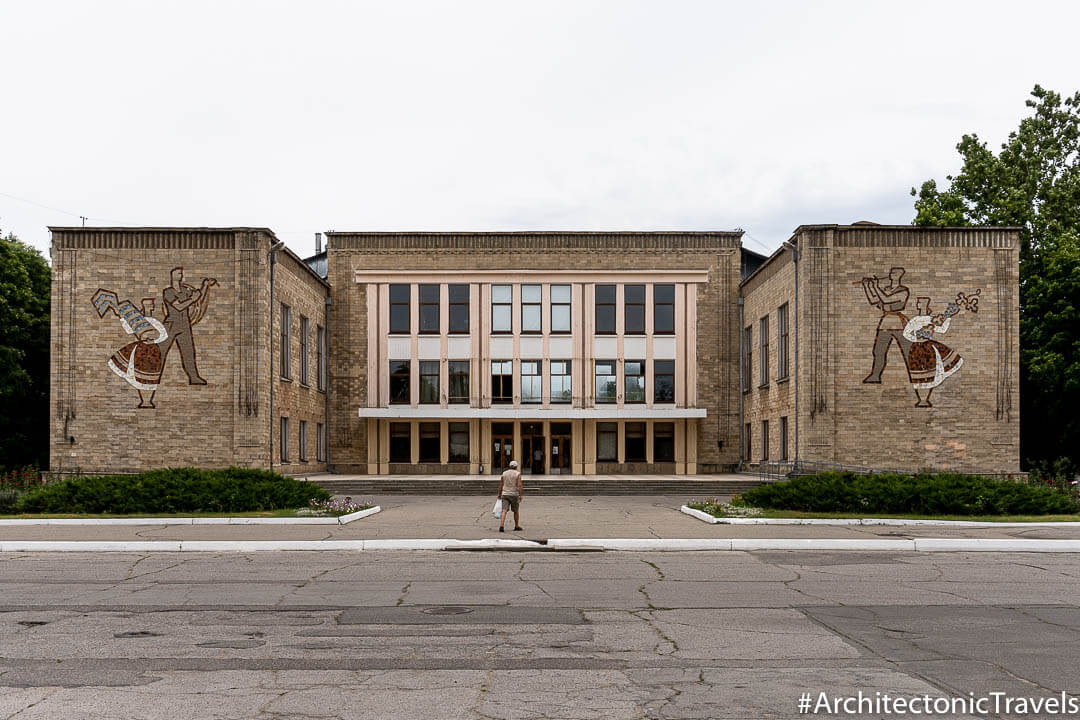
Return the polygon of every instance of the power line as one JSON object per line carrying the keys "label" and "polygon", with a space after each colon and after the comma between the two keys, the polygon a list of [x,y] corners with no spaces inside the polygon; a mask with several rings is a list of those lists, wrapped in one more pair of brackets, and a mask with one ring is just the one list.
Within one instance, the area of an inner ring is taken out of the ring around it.
{"label": "power line", "polygon": [[5,193],[0,193],[1,196],[45,209],[74,217],[82,218],[84,222],[88,219],[96,219],[83,216],[78,213],[69,212],[64,210],[46,205],[30,200]]}

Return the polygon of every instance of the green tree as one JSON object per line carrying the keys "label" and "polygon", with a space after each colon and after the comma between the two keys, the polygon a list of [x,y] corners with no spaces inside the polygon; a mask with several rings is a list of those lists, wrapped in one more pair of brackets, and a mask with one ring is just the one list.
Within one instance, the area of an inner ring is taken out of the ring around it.
{"label": "green tree", "polygon": [[1074,467],[1080,465],[1080,330],[1080,92],[1066,98],[1036,85],[1025,105],[1033,110],[1006,139],[996,156],[976,134],[964,135],[956,148],[964,161],[960,173],[946,178],[951,185],[941,190],[932,178],[910,192],[915,196],[916,225],[954,226],[973,225],[1008,225],[1021,227],[1020,270],[1020,333],[1021,451],[1026,467],[1063,457],[1070,458]]}
{"label": "green tree", "polygon": [[28,465],[45,468],[48,461],[48,436],[50,317],[50,269],[46,261],[37,250],[9,234],[0,239],[0,468],[14,468]]}

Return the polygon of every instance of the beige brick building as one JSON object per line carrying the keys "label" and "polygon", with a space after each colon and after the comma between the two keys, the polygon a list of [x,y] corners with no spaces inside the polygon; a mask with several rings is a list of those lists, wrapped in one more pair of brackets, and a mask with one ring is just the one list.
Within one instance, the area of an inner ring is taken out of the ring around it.
{"label": "beige brick building", "polygon": [[[259,228],[53,228],[52,471],[129,471],[173,465],[272,467],[286,472],[419,473],[492,473],[516,459],[527,473],[711,473],[768,462],[808,461],[907,468],[942,467],[1006,472],[1018,469],[1016,300],[1017,236],[1013,230],[936,230],[874,226],[803,226],[783,249],[767,260],[741,250],[740,232],[504,233],[328,233],[328,248],[305,262],[280,246],[271,231]],[[862,381],[874,372],[875,341],[882,360],[880,383]]]}

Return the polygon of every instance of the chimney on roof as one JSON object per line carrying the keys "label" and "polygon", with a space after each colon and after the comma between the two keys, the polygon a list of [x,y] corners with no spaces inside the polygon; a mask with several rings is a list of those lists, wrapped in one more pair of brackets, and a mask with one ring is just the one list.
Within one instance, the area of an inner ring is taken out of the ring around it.
{"label": "chimney on roof", "polygon": [[322,232],[315,232],[315,254],[318,254],[322,252]]}

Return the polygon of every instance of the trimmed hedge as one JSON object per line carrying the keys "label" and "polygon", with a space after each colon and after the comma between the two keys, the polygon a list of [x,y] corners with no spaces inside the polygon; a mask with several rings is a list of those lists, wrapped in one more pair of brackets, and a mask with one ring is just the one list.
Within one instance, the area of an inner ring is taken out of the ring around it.
{"label": "trimmed hedge", "polygon": [[130,475],[109,475],[77,477],[30,489],[16,503],[16,513],[95,513],[116,514],[210,512],[246,512],[306,507],[311,499],[329,500],[329,493],[317,485],[264,470],[233,468],[221,470],[204,470],[193,468],[171,468]]}
{"label": "trimmed hedge", "polygon": [[980,476],[948,473],[909,475],[882,474],[860,475],[848,472],[824,472],[757,487],[742,494],[743,503],[753,506],[776,509],[822,512],[863,512],[934,515],[1029,515],[1074,514],[1080,512],[1080,503],[1075,495],[1048,487],[1039,487],[1016,482],[996,480]]}

